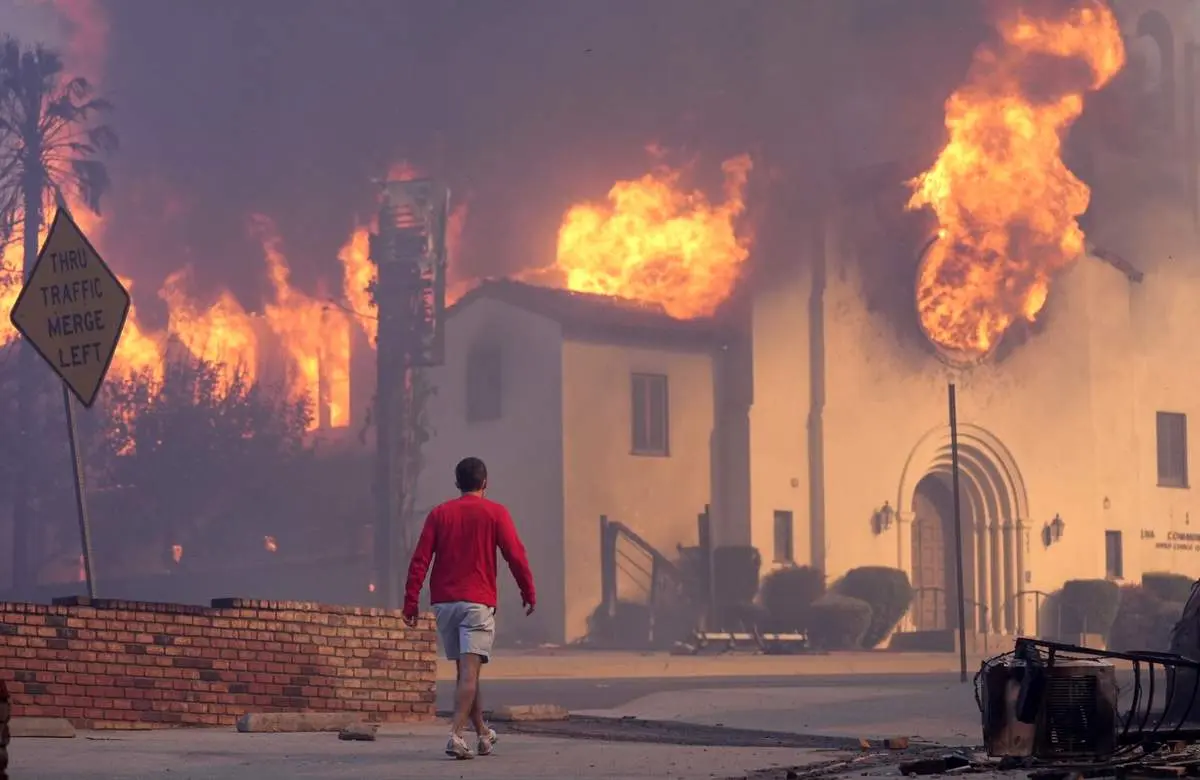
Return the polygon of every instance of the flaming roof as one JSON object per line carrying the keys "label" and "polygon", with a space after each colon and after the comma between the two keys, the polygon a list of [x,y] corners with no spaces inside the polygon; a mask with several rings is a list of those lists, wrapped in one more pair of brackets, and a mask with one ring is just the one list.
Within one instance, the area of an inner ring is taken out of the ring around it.
{"label": "flaming roof", "polygon": [[539,286],[508,279],[488,279],[467,293],[448,309],[447,315],[451,317],[481,299],[494,299],[558,322],[568,337],[619,343],[635,342],[682,346],[711,346],[718,341],[719,328],[712,318],[679,319],[668,315],[661,305],[636,301],[624,298]]}

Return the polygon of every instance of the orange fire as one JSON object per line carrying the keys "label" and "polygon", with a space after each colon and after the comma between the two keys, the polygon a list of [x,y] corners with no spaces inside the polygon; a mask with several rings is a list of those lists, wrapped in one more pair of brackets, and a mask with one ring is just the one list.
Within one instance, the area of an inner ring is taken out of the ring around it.
{"label": "orange fire", "polygon": [[168,331],[170,338],[179,342],[194,358],[217,363],[222,366],[224,383],[228,385],[239,372],[250,383],[256,378],[258,366],[258,342],[253,320],[231,293],[224,290],[210,306],[203,306],[190,297],[187,289],[190,281],[191,269],[186,267],[169,274],[158,294],[168,305]]}
{"label": "orange fire", "polygon": [[[290,285],[290,271],[273,227],[267,219],[257,216],[251,223],[262,244],[274,295],[264,304],[262,320],[247,311],[229,291],[222,291],[208,304],[197,300],[189,291],[191,268],[184,267],[167,276],[158,294],[167,305],[168,322],[164,333],[149,332],[138,319],[135,296],[114,358],[110,377],[115,378],[136,374],[148,375],[153,382],[161,381],[169,343],[174,341],[194,357],[220,363],[226,388],[237,371],[247,383],[258,379],[263,352],[274,346],[285,358],[288,385],[294,397],[308,397],[319,409],[312,422],[337,427],[349,424],[349,315],[325,302],[327,296],[311,296]],[[11,342],[17,335],[7,316],[21,288],[22,245],[19,240],[6,246],[0,261],[0,348]],[[89,238],[102,246],[104,222],[86,209],[72,209],[72,214]],[[120,277],[133,297],[138,292],[131,279]],[[264,345],[261,340],[269,332],[277,341],[277,345]],[[358,288],[347,283],[346,295],[353,295]]]}
{"label": "orange fire", "polygon": [[[575,205],[564,216],[558,235],[556,264],[552,270],[570,290],[616,296],[657,304],[677,319],[711,315],[732,291],[750,251],[750,240],[737,232],[738,221],[745,211],[745,189],[753,161],[745,154],[723,162],[724,201],[716,205],[701,191],[681,187],[682,170],[661,166],[637,180],[617,182],[609,191],[606,202]],[[523,275],[532,281],[546,276],[544,270]]]}
{"label": "orange fire", "polygon": [[278,551],[278,545],[274,536],[266,535],[268,536],[264,536],[264,549],[268,552],[274,553]]}
{"label": "orange fire", "polygon": [[[343,285],[346,307],[374,347],[377,328],[376,314],[367,289],[375,278],[375,269],[369,255],[369,234],[378,227],[372,222],[357,226],[339,252],[339,259],[343,267]],[[447,278],[446,305],[451,305],[477,281],[463,272],[459,262],[462,239],[468,212],[467,202],[457,202],[452,198],[446,229]],[[405,181],[418,178],[422,175],[418,169],[406,161],[401,161],[391,166],[388,175],[389,180]]]}
{"label": "orange fire", "polygon": [[323,414],[327,414],[330,427],[342,427],[349,423],[349,401],[350,325],[347,313],[330,305],[327,297],[314,298],[292,287],[289,282],[290,270],[281,249],[281,242],[273,224],[266,217],[256,216],[252,219],[252,229],[262,244],[276,298],[265,305],[265,316],[268,325],[290,356],[288,383],[294,397],[308,396],[317,410],[311,425],[319,425]]}
{"label": "orange fire", "polygon": [[[1102,0],[1077,0],[1073,9],[1061,16],[1043,18],[1016,10],[998,22],[999,42],[978,49],[966,83],[947,100],[945,121],[949,139],[932,168],[911,182],[914,192],[908,208],[931,207],[941,227],[921,266],[916,291],[918,313],[924,330],[935,344],[972,359],[987,354],[1015,321],[1033,321],[1045,304],[1052,278],[1085,251],[1085,237],[1075,219],[1087,209],[1091,190],[1062,163],[1062,134],[1082,114],[1085,92],[1101,89],[1124,67],[1124,49],[1116,17]],[[1086,69],[1064,68],[1057,74],[1050,57],[1086,65]]]}
{"label": "orange fire", "polygon": [[123,330],[115,352],[111,369],[117,376],[128,376],[134,374],[145,374],[156,384],[161,381],[163,369],[163,345],[161,337],[144,331],[138,321],[134,302],[133,283],[130,279],[118,275],[122,283],[130,293],[131,304]]}

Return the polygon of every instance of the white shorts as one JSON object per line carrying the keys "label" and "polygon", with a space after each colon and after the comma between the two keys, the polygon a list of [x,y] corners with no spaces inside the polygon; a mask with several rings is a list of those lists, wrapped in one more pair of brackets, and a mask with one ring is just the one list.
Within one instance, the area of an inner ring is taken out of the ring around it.
{"label": "white shorts", "polygon": [[447,660],[458,660],[462,654],[473,654],[481,657],[483,663],[488,663],[491,654],[495,633],[495,608],[478,603],[458,601],[432,605],[436,617],[438,633]]}

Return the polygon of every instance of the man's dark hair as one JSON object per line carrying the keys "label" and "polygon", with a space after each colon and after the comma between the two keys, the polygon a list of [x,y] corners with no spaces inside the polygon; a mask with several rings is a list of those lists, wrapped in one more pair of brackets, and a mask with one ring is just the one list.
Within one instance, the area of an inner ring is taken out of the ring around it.
{"label": "man's dark hair", "polygon": [[487,468],[483,461],[476,457],[468,457],[461,460],[455,468],[455,478],[458,489],[465,493],[479,491],[483,488],[487,480]]}

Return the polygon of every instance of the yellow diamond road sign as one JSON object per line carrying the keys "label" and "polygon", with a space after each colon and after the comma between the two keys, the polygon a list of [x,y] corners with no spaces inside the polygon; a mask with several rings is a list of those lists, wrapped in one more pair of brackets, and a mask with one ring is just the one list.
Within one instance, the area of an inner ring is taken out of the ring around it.
{"label": "yellow diamond road sign", "polygon": [[130,305],[130,294],[104,262],[66,210],[59,207],[31,274],[12,308],[10,319],[15,327],[62,379],[85,407],[91,407],[102,384],[120,338]]}

